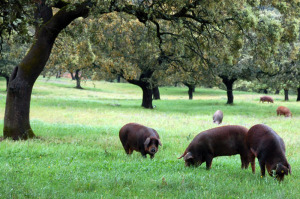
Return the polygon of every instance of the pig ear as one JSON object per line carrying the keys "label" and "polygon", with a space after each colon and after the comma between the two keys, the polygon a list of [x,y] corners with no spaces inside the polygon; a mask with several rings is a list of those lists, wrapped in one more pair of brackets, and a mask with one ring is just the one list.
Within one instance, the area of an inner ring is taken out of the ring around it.
{"label": "pig ear", "polygon": [[185,162],[186,160],[194,158],[195,157],[193,157],[191,152],[188,152],[184,157]]}
{"label": "pig ear", "polygon": [[144,143],[145,147],[149,145],[148,144],[150,143],[150,137],[148,137],[145,141]]}
{"label": "pig ear", "polygon": [[162,145],[162,144],[160,140],[161,139],[156,139],[158,140],[158,143],[161,147]]}

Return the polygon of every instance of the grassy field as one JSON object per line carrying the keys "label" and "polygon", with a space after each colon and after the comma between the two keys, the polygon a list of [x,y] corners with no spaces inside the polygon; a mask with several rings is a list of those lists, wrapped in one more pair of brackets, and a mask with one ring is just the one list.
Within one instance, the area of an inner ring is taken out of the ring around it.
{"label": "grassy field", "polygon": [[[244,92],[234,92],[235,100],[235,105],[226,105],[226,91],[214,89],[195,88],[194,100],[188,100],[187,88],[176,88],[166,87],[160,88],[161,99],[152,103],[157,107],[151,111],[141,107],[141,89],[130,84],[101,82],[87,82],[82,85],[85,89],[81,90],[74,89],[75,83],[67,79],[45,79],[39,78],[33,90],[30,115],[32,128],[39,139],[15,142],[10,140],[0,141],[0,198],[159,198],[300,198],[300,102],[295,102],[296,96],[290,96],[290,102],[283,102],[283,95],[272,95],[275,104],[259,103],[260,94]],[[242,170],[239,156],[223,157],[218,157],[213,160],[212,169],[207,171],[204,164],[197,168],[188,168],[184,166],[184,161],[177,159],[184,151],[193,138],[200,132],[217,126],[212,123],[212,115],[217,109],[221,109],[224,113],[223,125],[234,124],[242,125],[248,128],[259,123],[267,124],[277,132],[284,140],[286,144],[286,156],[292,168],[292,175],[285,178],[284,183],[279,183],[269,176],[261,179],[259,166],[257,162],[257,172],[253,175],[250,168]],[[130,158],[126,155],[118,136],[119,129],[125,124],[131,122],[136,122],[157,129],[163,145],[159,150],[154,159],[144,158],[135,151]],[[0,127],[2,130],[5,105],[5,81],[0,79]],[[280,105],[289,107],[293,114],[293,118],[276,117],[276,108]]]}

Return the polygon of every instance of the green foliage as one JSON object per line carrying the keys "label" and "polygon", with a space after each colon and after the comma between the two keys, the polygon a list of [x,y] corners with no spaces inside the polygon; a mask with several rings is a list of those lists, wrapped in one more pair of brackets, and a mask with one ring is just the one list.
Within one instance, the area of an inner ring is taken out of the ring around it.
{"label": "green foliage", "polygon": [[[296,198],[299,194],[299,149],[299,127],[300,104],[295,102],[283,102],[280,96],[273,96],[276,104],[264,104],[258,103],[260,95],[247,92],[236,92],[236,102],[234,106],[225,105],[225,92],[220,90],[197,88],[192,101],[181,99],[186,97],[186,88],[165,87],[160,88],[162,100],[155,102],[156,106],[154,110],[141,109],[138,102],[141,90],[131,84],[119,84],[104,82],[93,82],[87,81],[85,85],[86,89],[77,91],[75,96],[69,79],[47,79],[38,79],[33,91],[31,109],[31,125],[38,138],[33,140],[15,142],[10,140],[0,141],[0,184],[0,198],[7,198],[135,198],[197,198],[203,197],[212,198]],[[253,125],[259,123],[265,123],[274,129],[286,142],[287,158],[293,168],[293,174],[285,178],[285,182],[279,183],[269,176],[260,178],[258,162],[256,162],[257,173],[253,175],[250,168],[241,171],[239,156],[223,157],[214,158],[211,171],[206,171],[204,164],[197,168],[186,168],[182,159],[177,159],[182,153],[196,134],[206,129],[216,127],[212,122],[212,115],[216,109],[221,109],[224,113],[224,125],[231,124],[243,125],[249,128]],[[153,160],[142,158],[140,154],[134,152],[131,158],[126,155],[119,140],[118,133],[119,129],[128,122],[137,122],[155,128],[161,136],[162,146]],[[276,107],[282,105],[289,107],[293,113],[293,118],[289,119],[276,116]],[[0,111],[4,111],[5,92],[0,92]],[[4,85],[5,81],[1,79],[0,84]]]}
{"label": "green foliage", "polygon": [[7,39],[11,36],[14,35],[18,35],[23,38],[24,41],[30,41],[30,37],[32,34],[29,27],[33,25],[34,21],[33,15],[34,7],[32,6],[32,2],[27,0],[2,0],[0,3],[0,53],[2,50],[2,46]]}
{"label": "green foliage", "polygon": [[[99,66],[99,71],[95,74],[94,79],[104,79],[113,75],[121,75],[125,80],[140,79],[142,73],[146,73],[148,71],[155,71],[160,69],[158,62],[158,58],[159,52],[156,39],[155,34],[151,28],[128,15],[124,14],[111,13],[103,16],[97,20],[93,20],[91,26],[91,31],[96,28],[99,30],[93,35],[92,48],[96,56],[95,64]],[[149,79],[147,81],[151,82],[153,80]]]}
{"label": "green foliage", "polygon": [[80,78],[91,78],[94,71],[93,65],[95,61],[95,55],[94,55],[89,37],[89,33],[87,29],[87,25],[85,21],[81,18],[72,22],[65,31],[62,32],[57,39],[50,58],[45,68],[45,72],[51,75],[58,72],[62,73],[69,72],[74,74],[76,70],[80,71]]}
{"label": "green foliage", "polygon": [[2,50],[0,54],[0,76],[5,77],[10,77],[10,73],[11,74],[13,69],[16,65],[20,63],[26,52],[28,47],[28,44],[23,44],[25,43],[20,42],[20,37],[16,36],[11,36],[10,40],[5,40],[3,44],[2,45]]}

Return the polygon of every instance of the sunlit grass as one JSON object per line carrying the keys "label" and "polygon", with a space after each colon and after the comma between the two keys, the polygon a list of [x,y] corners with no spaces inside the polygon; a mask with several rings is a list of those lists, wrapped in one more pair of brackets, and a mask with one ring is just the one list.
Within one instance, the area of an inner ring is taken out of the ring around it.
{"label": "sunlit grass", "polygon": [[[218,89],[195,88],[194,100],[188,100],[187,88],[177,87],[160,87],[161,99],[152,103],[157,107],[151,111],[140,107],[142,93],[141,89],[135,86],[123,83],[95,82],[88,81],[81,85],[86,89],[80,90],[74,89],[75,83],[67,79],[48,79],[39,78],[33,90],[30,115],[32,128],[39,139],[15,142],[8,140],[0,141],[0,198],[158,198],[299,198],[300,140],[300,105],[295,96],[290,96],[290,102],[284,102],[282,95],[272,95],[275,104],[259,103],[260,94],[234,91],[235,105],[226,105],[226,92]],[[223,125],[232,124],[244,125],[248,128],[258,123],[265,123],[275,130],[286,142],[287,157],[292,167],[293,175],[287,177],[283,183],[279,183],[269,176],[261,179],[257,163],[257,174],[253,175],[250,170],[240,170],[241,163],[239,156],[214,158],[211,171],[205,171],[205,165],[195,168],[186,168],[182,160],[177,160],[195,135],[202,131],[217,126],[212,123],[212,115],[218,109],[222,110],[224,115]],[[128,122],[137,122],[156,129],[160,135],[163,145],[153,160],[145,159],[138,153],[134,152],[130,158],[126,155],[119,140],[118,133],[119,129]],[[5,105],[5,81],[0,80],[0,91],[0,128],[3,128],[3,121]],[[276,108],[280,105],[290,107],[294,118],[276,117]]]}

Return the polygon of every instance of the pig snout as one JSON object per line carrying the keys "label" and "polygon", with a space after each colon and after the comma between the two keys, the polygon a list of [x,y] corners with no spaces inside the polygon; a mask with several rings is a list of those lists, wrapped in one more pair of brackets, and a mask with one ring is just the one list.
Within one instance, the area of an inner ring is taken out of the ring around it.
{"label": "pig snout", "polygon": [[149,153],[154,154],[158,151],[158,150],[157,146],[153,145],[151,145],[148,149]]}
{"label": "pig snout", "polygon": [[151,147],[150,150],[151,153],[156,153],[157,151],[156,147]]}

